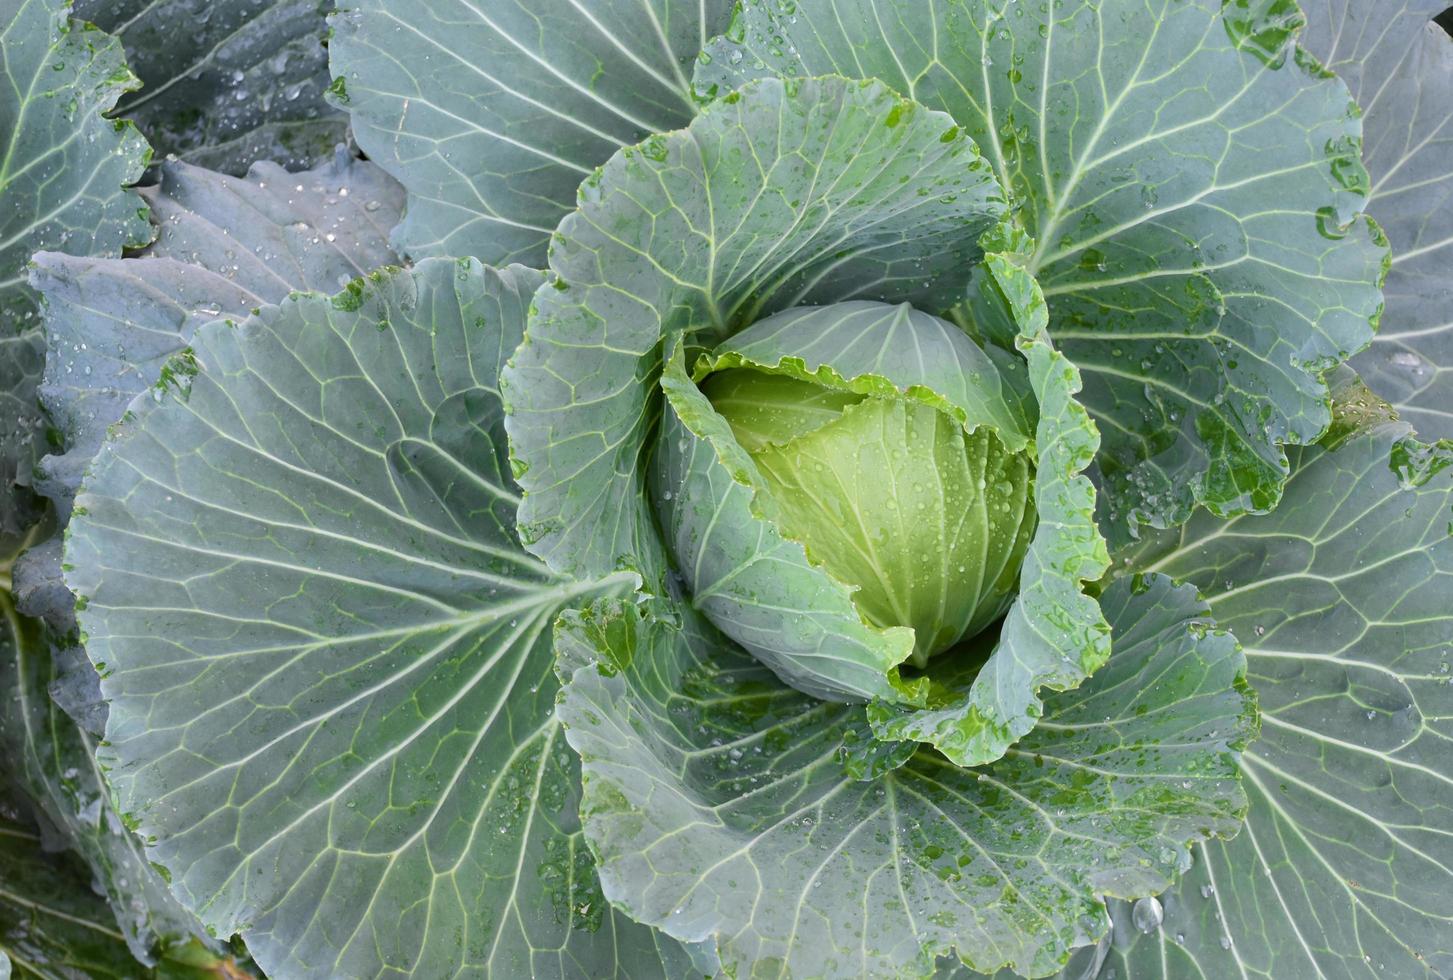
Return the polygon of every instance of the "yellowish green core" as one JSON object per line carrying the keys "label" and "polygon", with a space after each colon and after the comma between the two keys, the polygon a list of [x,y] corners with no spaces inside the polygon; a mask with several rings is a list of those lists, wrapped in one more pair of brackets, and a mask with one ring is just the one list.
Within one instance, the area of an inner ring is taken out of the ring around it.
{"label": "yellowish green core", "polygon": [[765,481],[771,516],[786,536],[803,544],[812,560],[839,580],[857,588],[853,600],[866,619],[878,627],[909,626],[915,630],[914,665],[978,633],[1002,615],[1017,591],[1019,573],[1036,521],[1032,498],[1033,468],[1026,454],[1010,452],[987,426],[970,433],[953,417],[917,400],[870,397],[749,369],[733,369],[708,376],[701,388],[754,459]]}

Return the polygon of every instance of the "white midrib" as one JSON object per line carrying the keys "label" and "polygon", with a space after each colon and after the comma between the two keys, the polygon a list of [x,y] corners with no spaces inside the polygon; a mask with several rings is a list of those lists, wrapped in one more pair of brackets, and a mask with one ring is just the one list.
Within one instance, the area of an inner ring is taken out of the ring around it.
{"label": "white midrib", "polygon": [[[327,710],[289,728],[242,757],[208,772],[204,778],[212,776],[218,771],[240,768],[293,735],[322,723],[350,707],[376,695],[432,663],[433,657],[453,643],[458,637],[481,625],[551,606],[563,606],[573,598],[594,592],[607,592],[614,586],[636,582],[635,572],[619,572],[605,578],[536,590],[515,601],[477,610],[464,615],[365,635],[368,639],[390,635],[435,634],[443,632],[445,639],[433,649],[416,659],[404,670],[394,673]],[[193,781],[173,787],[158,799],[158,803],[193,785]],[[359,637],[339,636],[333,642],[358,642]],[[279,671],[293,665],[293,660],[261,679],[266,680]],[[215,710],[216,706],[191,720],[191,724]],[[307,644],[306,649],[315,649],[320,644]]]}
{"label": "white midrib", "polygon": [[[478,672],[474,678],[461,685],[455,696],[437,710],[409,737],[391,746],[372,760],[338,789],[311,805],[294,819],[255,845],[232,873],[215,890],[215,896],[204,904],[202,910],[209,908],[227,889],[239,873],[250,867],[253,859],[290,833],[324,807],[334,802],[383,763],[395,757],[451,710],[476,686],[483,674],[493,667],[497,655]],[[634,572],[618,572],[603,579],[542,590],[534,598],[493,608],[487,618],[496,619],[512,610],[518,612],[540,608],[547,600],[540,597],[548,593],[562,605],[574,597],[638,581]],[[432,652],[415,661],[410,667],[325,713],[277,737],[242,759],[219,768],[235,769],[296,731],[312,727],[363,698],[397,682],[400,678],[432,661]],[[155,805],[185,787],[177,787],[155,801]],[[507,649],[515,644],[512,640],[502,646]],[[450,630],[450,637],[458,634],[459,630]],[[417,840],[417,832],[410,842]]]}

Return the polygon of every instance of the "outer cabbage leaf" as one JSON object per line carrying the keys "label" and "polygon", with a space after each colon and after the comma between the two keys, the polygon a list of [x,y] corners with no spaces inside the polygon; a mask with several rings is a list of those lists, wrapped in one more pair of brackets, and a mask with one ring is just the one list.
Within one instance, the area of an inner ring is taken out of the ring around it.
{"label": "outer cabbage leaf", "polygon": [[26,283],[26,265],[34,251],[48,248],[79,255],[118,255],[124,246],[143,244],[151,235],[139,201],[122,188],[140,177],[149,153],[135,128],[102,117],[136,81],[126,68],[119,43],[98,31],[69,21],[65,0],[0,0],[0,73],[7,81],[0,89],[0,293],[0,534],[17,533],[35,515],[30,489],[32,467],[44,443],[44,420],[35,396],[44,361],[44,345],[33,292]]}
{"label": "outer cabbage leaf", "polygon": [[862,299],[909,303],[928,311],[945,309],[958,299],[981,253],[976,238],[1002,215],[1006,203],[977,149],[948,118],[901,99],[879,83],[826,79],[759,81],[706,108],[685,131],[656,136],[617,155],[582,188],[582,207],[563,221],[550,253],[551,280],[536,298],[527,336],[503,378],[517,477],[526,493],[519,520],[526,545],[559,572],[606,575],[622,561],[634,563],[657,591],[666,565],[645,488],[644,458],[657,422],[662,340],[684,335],[689,343],[706,347],[781,309]]}
{"label": "outer cabbage leaf", "polygon": [[95,460],[76,507],[67,545],[68,581],[81,597],[80,619],[111,710],[101,759],[121,806],[149,843],[148,856],[171,871],[175,894],[221,935],[240,930],[264,971],[284,976],[684,976],[692,970],[687,951],[620,916],[604,902],[576,823],[577,765],[554,718],[555,681],[549,627],[562,604],[631,590],[634,576],[582,583],[560,580],[518,546],[496,384],[499,366],[521,337],[526,305],[542,274],[517,267],[497,272],[472,261],[431,260],[413,270],[376,273],[332,299],[303,293],[238,325],[217,321],[198,330],[190,353],[172,363],[154,397],[142,396]]}
{"label": "outer cabbage leaf", "polygon": [[836,756],[841,733],[863,709],[813,699],[780,685],[767,669],[731,645],[688,610],[682,628],[646,618],[637,606],[607,602],[563,617],[556,638],[570,676],[560,708],[568,739],[581,755],[585,778],[581,818],[599,856],[604,893],[641,920],[685,941],[715,940],[726,972],[746,976],[929,976],[938,956],[953,953],[981,971],[1007,964],[1038,977],[1057,970],[1074,945],[1095,939],[1106,925],[1098,894],[1134,896],[1162,890],[1176,875],[1188,841],[1236,831],[1245,802],[1237,781],[1237,752],[1255,730],[1255,710],[1234,639],[1204,628],[1204,606],[1160,577],[1135,590],[1122,582],[1105,597],[1117,634],[1116,657],[1079,690],[1051,698],[1041,725],[993,767],[962,770],[928,749],[871,782],[845,776]]}
{"label": "outer cabbage leaf", "polygon": [[745,0],[730,33],[710,46],[697,78],[708,95],[765,72],[793,75],[833,72],[878,78],[925,105],[949,112],[980,143],[1038,245],[1028,267],[1046,289],[1055,344],[1085,373],[1085,401],[1106,435],[1099,465],[1107,514],[1123,537],[1143,521],[1162,526],[1182,521],[1197,502],[1223,514],[1270,509],[1288,472],[1283,445],[1314,441],[1329,425],[1328,397],[1319,372],[1368,344],[1378,315],[1385,244],[1373,224],[1357,218],[1369,185],[1359,158],[1360,123],[1344,88],[1295,49],[1289,2],[1222,4],[1217,0],[1074,0],[1053,5],[1012,0]]}
{"label": "outer cabbage leaf", "polygon": [[1354,435],[1334,451],[1301,449],[1284,501],[1273,515],[1222,522],[1201,516],[1156,546],[1166,553],[1154,567],[1198,586],[1219,623],[1234,630],[1245,645],[1249,677],[1261,700],[1263,732],[1244,757],[1245,783],[1251,804],[1247,825],[1235,840],[1200,846],[1191,872],[1164,902],[1164,926],[1146,936],[1133,926],[1130,908],[1115,905],[1116,945],[1111,962],[1121,980],[1149,978],[1442,978],[1453,973],[1453,760],[1447,745],[1453,726],[1453,620],[1448,617],[1448,596],[1453,593],[1453,538],[1448,535],[1453,472],[1424,473],[1421,486],[1388,465],[1410,447],[1406,425],[1381,423]]}
{"label": "outer cabbage leaf", "polygon": [[724,28],[732,5],[726,0],[498,0],[485,4],[463,0],[416,0],[403,7],[391,0],[342,0],[329,51],[340,102],[350,110],[355,137],[368,156],[401,180],[409,191],[409,212],[394,241],[409,256],[473,255],[492,263],[519,261],[542,266],[550,233],[573,206],[579,183],[618,150],[648,135],[684,126],[696,112],[688,79],[691,64],[708,38]]}
{"label": "outer cabbage leaf", "polygon": [[122,99],[115,113],[138,123],[158,153],[240,176],[257,160],[272,160],[293,170],[325,161],[338,143],[347,140],[347,117],[328,106],[323,97],[330,84],[325,43],[327,0],[272,0],[264,5],[252,0],[76,0],[74,14],[118,35],[143,89]]}
{"label": "outer cabbage leaf", "polygon": [[155,241],[139,254],[125,258],[83,258],[48,252],[36,256],[30,284],[45,298],[43,317],[50,351],[40,397],[64,440],[65,451],[43,461],[40,487],[65,514],[84,471],[107,432],[135,396],[155,383],[165,362],[184,348],[199,325],[220,317],[243,318],[254,308],[279,303],[295,289],[332,293],[370,270],[399,261],[386,239],[403,206],[403,190],[375,165],[339,154],[331,161],[305,173],[288,173],[274,163],[259,163],[242,179],[179,163],[164,164],[158,185],[141,190],[159,230]]}
{"label": "outer cabbage leaf", "polygon": [[[332,291],[369,270],[398,260],[387,244],[387,233],[403,208],[403,190],[376,166],[343,155],[307,173],[287,173],[273,163],[258,164],[244,180],[177,163],[163,165],[159,184],[141,191],[158,226],[157,240],[134,257],[86,258],[46,252],[35,257],[30,284],[43,298],[42,316],[50,350],[40,396],[61,439],[61,450],[38,464],[36,488],[51,499],[64,524],[83,474],[105,436],[133,398],[156,382],[167,360],[183,350],[198,326],[220,316],[243,317],[255,307],[281,302],[291,290]],[[59,534],[32,547],[15,568],[15,595],[22,612],[45,620],[59,639],[74,633],[74,598],[62,580]],[[94,672],[81,652],[67,643],[53,651],[59,669],[57,696],[82,726],[99,733],[104,725],[104,708],[94,691]]]}
{"label": "outer cabbage leaf", "polygon": [[1402,417],[1428,439],[1453,437],[1453,245],[1453,45],[1453,39],[1430,19],[1446,7],[1444,0],[1335,0],[1307,5],[1309,22],[1304,43],[1345,80],[1364,110],[1365,154],[1372,181],[1367,210],[1380,222],[1392,244],[1393,258],[1385,289],[1387,309],[1373,347],[1352,362],[1376,391],[1393,402]]}
{"label": "outer cabbage leaf", "polygon": [[81,869],[67,855],[52,853],[48,849],[45,829],[37,824],[25,802],[0,795],[0,976],[34,977],[43,980],[152,980],[241,980],[255,976],[250,967],[227,952],[217,953],[196,942],[169,950],[165,960],[152,968],[134,960],[123,935],[117,931],[104,899],[94,893]]}

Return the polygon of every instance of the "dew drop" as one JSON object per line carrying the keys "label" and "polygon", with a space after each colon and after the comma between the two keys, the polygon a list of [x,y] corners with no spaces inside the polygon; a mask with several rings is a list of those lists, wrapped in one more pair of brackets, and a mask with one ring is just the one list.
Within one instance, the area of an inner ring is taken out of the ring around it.
{"label": "dew drop", "polygon": [[1136,928],[1146,935],[1151,934],[1160,928],[1164,918],[1163,907],[1156,897],[1145,897],[1136,901],[1132,909],[1132,921]]}

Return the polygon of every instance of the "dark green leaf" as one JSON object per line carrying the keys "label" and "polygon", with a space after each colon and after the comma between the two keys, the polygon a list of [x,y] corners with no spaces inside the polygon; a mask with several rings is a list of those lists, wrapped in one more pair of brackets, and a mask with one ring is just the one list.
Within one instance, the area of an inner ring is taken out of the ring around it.
{"label": "dark green leaf", "polygon": [[[18,613],[7,590],[14,558],[0,559],[0,690],[6,693],[0,705],[0,766],[30,801],[47,828],[54,848],[73,850],[84,861],[97,888],[111,904],[113,929],[117,928],[136,959],[150,965],[166,950],[194,940],[210,943],[195,918],[178,904],[142,853],[141,844],[113,809],[95,754],[96,740],[54,702],[49,691],[61,680],[52,650],[66,642],[42,623]],[[4,550],[17,554],[28,542],[23,538]],[[29,537],[36,537],[50,530],[38,525]]]}
{"label": "dark green leaf", "polygon": [[91,891],[85,877],[62,855],[47,854],[40,832],[23,808],[6,799],[0,802],[0,977],[48,980],[134,980],[152,973],[132,958],[123,935],[118,930],[105,900]]}
{"label": "dark green leaf", "polygon": [[75,0],[75,15],[118,35],[143,88],[121,100],[114,114],[135,121],[159,154],[240,176],[257,160],[271,160],[295,170],[323,162],[347,136],[347,117],[327,105],[324,96],[330,84],[325,36],[328,0]]}
{"label": "dark green leaf", "polygon": [[92,890],[84,873],[68,855],[49,851],[46,830],[37,825],[27,805],[0,793],[0,977],[51,980],[250,980],[258,975],[246,959],[229,950],[215,951],[196,941],[169,950],[162,962],[150,967],[132,958],[123,935],[116,929],[105,900]]}

